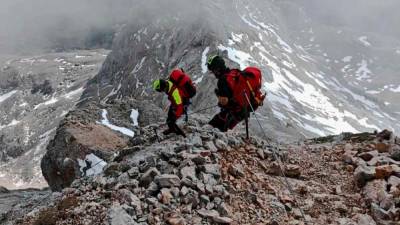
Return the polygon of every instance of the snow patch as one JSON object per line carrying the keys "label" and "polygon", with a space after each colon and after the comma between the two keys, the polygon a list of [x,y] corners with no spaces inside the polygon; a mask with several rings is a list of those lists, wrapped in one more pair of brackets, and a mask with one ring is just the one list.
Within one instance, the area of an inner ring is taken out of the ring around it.
{"label": "snow patch", "polygon": [[78,163],[80,167],[80,171],[86,176],[91,176],[100,174],[103,170],[107,163],[103,160],[92,153],[87,155],[86,156],[84,160],[78,159]]}
{"label": "snow patch", "polygon": [[11,127],[16,125],[20,123],[22,121],[20,121],[13,119],[9,124],[5,125],[0,125],[0,130],[2,130],[4,128]]}
{"label": "snow patch", "polygon": [[133,123],[133,126],[137,126],[139,125],[138,122],[139,113],[137,109],[132,109],[131,112],[130,117]]}
{"label": "snow patch", "polygon": [[49,105],[57,103],[59,100],[58,98],[52,97],[51,99],[45,102],[39,104],[34,107],[35,110],[44,105]]}
{"label": "snow patch", "polygon": [[371,45],[368,41],[368,40],[367,36],[361,36],[361,38],[360,36],[358,40],[359,40],[363,45],[367,47],[371,46]]}
{"label": "snow patch", "polygon": [[108,112],[106,111],[108,110],[104,109],[102,111],[102,118],[103,118],[99,123],[97,120],[97,123],[102,124],[107,127],[111,129],[119,132],[125,135],[132,137],[134,137],[134,135],[135,133],[131,130],[127,128],[123,127],[121,127],[111,124],[107,117]]}
{"label": "snow patch", "polygon": [[228,58],[233,61],[239,64],[240,65],[240,69],[243,70],[250,65],[249,64],[250,61],[255,62],[251,55],[245,52],[230,47],[226,47],[220,44],[218,47],[221,51],[228,51]]}
{"label": "snow patch", "polygon": [[380,91],[373,90],[369,90],[367,91],[366,92],[366,93],[376,95],[376,94],[380,94],[382,92]]}
{"label": "snow patch", "polygon": [[243,35],[245,34],[236,34],[232,32],[231,35],[232,35],[232,39],[234,42],[238,42],[241,43],[243,39]]}
{"label": "snow patch", "polygon": [[0,96],[0,103],[1,103],[12,96],[13,95],[19,91],[15,90],[13,91],[11,91],[5,94],[1,95]]}
{"label": "snow patch", "polygon": [[81,88],[74,90],[64,95],[65,98],[70,99],[74,96],[78,94],[81,94],[83,92],[84,88],[82,86]]}
{"label": "snow patch", "polygon": [[207,55],[210,49],[210,47],[206,47],[202,54],[202,59],[201,64],[202,72],[203,74],[207,73],[208,69],[206,64],[207,62]]}
{"label": "snow patch", "polygon": [[350,62],[351,61],[353,57],[351,56],[347,56],[343,58],[342,61],[346,63]]}
{"label": "snow patch", "polygon": [[390,88],[390,91],[398,93],[400,93],[400,85],[396,88]]}
{"label": "snow patch", "polygon": [[373,73],[369,70],[367,61],[366,60],[362,60],[362,62],[358,64],[360,66],[356,72],[355,72],[357,76],[357,78],[356,79],[360,81],[366,79],[370,78],[370,74]]}

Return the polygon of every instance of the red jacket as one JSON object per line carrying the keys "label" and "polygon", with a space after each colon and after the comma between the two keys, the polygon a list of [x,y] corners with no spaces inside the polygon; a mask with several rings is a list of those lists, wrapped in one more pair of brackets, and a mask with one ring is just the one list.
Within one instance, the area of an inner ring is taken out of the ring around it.
{"label": "red jacket", "polygon": [[183,101],[183,97],[184,95],[182,91],[175,86],[172,82],[168,80],[168,85],[169,89],[167,95],[168,93],[168,98],[171,103],[171,106],[174,112],[176,119],[178,119],[183,114],[184,110]]}

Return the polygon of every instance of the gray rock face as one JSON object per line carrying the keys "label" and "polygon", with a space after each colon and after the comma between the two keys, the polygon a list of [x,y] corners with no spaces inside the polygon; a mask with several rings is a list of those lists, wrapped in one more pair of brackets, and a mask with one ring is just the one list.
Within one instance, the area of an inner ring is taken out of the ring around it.
{"label": "gray rock face", "polygon": [[97,74],[109,51],[105,50],[85,50],[79,51],[75,50],[67,53],[49,53],[38,56],[10,57],[4,62],[0,61],[0,169],[2,176],[0,176],[0,184],[12,189],[34,187],[38,188],[47,186],[46,182],[41,175],[40,166],[40,161],[46,150],[46,146],[56,133],[56,129],[60,122],[70,110],[74,108],[80,97],[88,80]]}
{"label": "gray rock face", "polygon": [[28,213],[34,210],[37,210],[44,207],[50,203],[54,198],[49,190],[39,190],[31,189],[29,190],[22,190],[14,191],[14,190],[3,192],[0,189],[0,224],[14,224],[13,220],[14,221],[21,218]]}

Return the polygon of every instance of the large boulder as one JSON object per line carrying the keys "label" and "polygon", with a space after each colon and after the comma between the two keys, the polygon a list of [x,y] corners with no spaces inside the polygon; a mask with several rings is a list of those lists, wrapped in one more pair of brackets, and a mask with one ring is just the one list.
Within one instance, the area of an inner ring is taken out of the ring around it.
{"label": "large boulder", "polygon": [[48,145],[46,154],[44,156],[41,162],[41,168],[44,177],[53,191],[59,191],[68,186],[77,178],[82,176],[83,172],[79,163],[79,161],[83,162],[88,155],[92,154],[102,160],[107,161],[117,150],[125,148],[127,146],[129,139],[123,137],[110,129],[95,122],[95,120],[79,118],[70,114],[66,118],[57,131],[55,138]]}

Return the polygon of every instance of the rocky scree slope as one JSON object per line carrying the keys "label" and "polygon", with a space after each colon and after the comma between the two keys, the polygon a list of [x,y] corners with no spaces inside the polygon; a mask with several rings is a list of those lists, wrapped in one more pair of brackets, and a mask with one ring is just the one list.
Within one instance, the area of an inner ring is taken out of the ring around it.
{"label": "rocky scree slope", "polygon": [[[349,134],[311,140],[293,145],[277,145],[258,138],[244,139],[245,134],[241,132],[222,133],[217,130],[210,128],[205,117],[200,115],[192,119],[184,128],[188,135],[187,139],[174,135],[157,137],[154,131],[161,127],[158,123],[137,129],[139,134],[130,140],[130,147],[116,146],[112,149],[115,154],[110,154],[102,173],[92,176],[87,176],[81,171],[78,178],[60,192],[54,192],[51,204],[38,207],[23,218],[15,220],[15,224],[192,224],[305,224],[298,207],[305,211],[305,220],[310,224],[352,224],[356,225],[397,224],[400,218],[399,197],[399,178],[400,174],[398,153],[400,147],[389,132],[389,137],[366,133],[358,135]],[[274,150],[284,163],[284,172],[294,191],[293,196],[289,193],[273,152]],[[71,150],[65,149],[65,154]]]}

